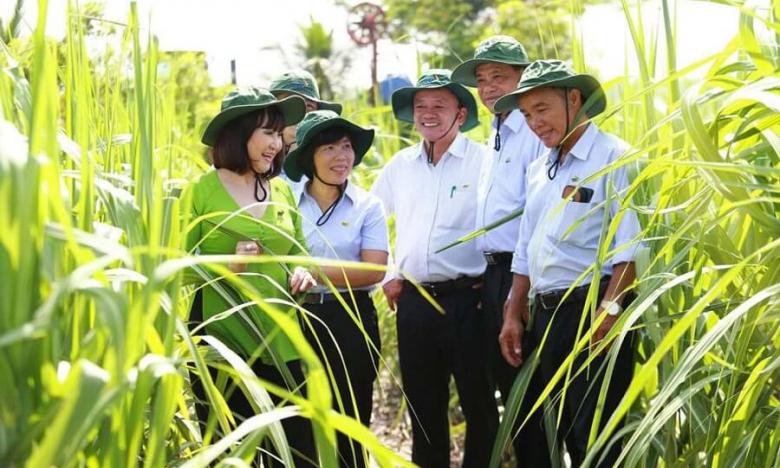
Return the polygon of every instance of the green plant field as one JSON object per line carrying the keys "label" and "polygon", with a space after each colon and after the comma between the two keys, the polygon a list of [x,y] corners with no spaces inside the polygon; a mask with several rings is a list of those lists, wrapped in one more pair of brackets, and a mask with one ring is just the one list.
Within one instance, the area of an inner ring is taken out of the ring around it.
{"label": "green plant field", "polygon": [[[335,466],[335,431],[343,431],[362,441],[380,467],[414,466],[381,444],[369,430],[332,410],[327,370],[289,320],[238,279],[231,286],[268,312],[301,351],[307,372],[308,399],[298,399],[253,377],[246,363],[213,337],[192,337],[186,325],[194,289],[190,279],[225,273],[230,256],[196,257],[181,249],[189,224],[180,196],[188,181],[208,169],[199,126],[219,107],[219,98],[200,104],[196,115],[179,104],[183,91],[176,78],[184,69],[158,74],[160,56],[154,36],[139,27],[134,5],[126,24],[118,25],[122,38],[119,48],[97,60],[88,54],[79,10],[72,2],[65,41],[58,43],[44,36],[46,15],[41,14],[33,37],[0,42],[0,438],[0,467],[164,467],[246,466],[260,438],[272,437],[286,459],[290,455],[278,421],[299,413],[312,420],[324,467]],[[646,32],[639,7],[622,1],[635,53],[625,61],[639,64],[639,74],[605,82],[611,106],[596,123],[633,144],[621,162],[630,167],[632,199],[622,205],[639,211],[645,247],[638,263],[637,297],[610,337],[619,341],[632,328],[639,334],[634,381],[606,432],[592,431],[593,448],[625,437],[622,467],[780,467],[780,127],[780,1],[759,5],[725,1],[741,19],[739,32],[722,52],[679,70],[675,61],[675,4],[661,0],[664,18],[659,31]],[[358,124],[377,128],[375,146],[353,176],[354,182],[368,188],[384,162],[410,142],[410,129],[396,122],[389,107],[370,108],[363,100],[345,102],[345,113]],[[384,366],[397,375],[393,316],[378,294]],[[191,374],[203,375],[214,418],[199,425],[192,410]],[[492,465],[496,467],[528,375],[526,365],[508,402]],[[233,420],[222,394],[243,390],[258,407],[258,415],[243,422]],[[572,54],[575,67],[584,71],[583,38],[573,33]],[[469,136],[482,142],[489,135],[489,114]],[[274,408],[268,393],[289,396],[296,405]],[[209,363],[240,381],[207,378]],[[563,382],[584,369],[561,368],[558,379]],[[611,429],[622,415],[628,417],[621,433]],[[602,237],[610,239],[615,226],[603,226]],[[544,398],[557,399],[548,391],[536,404],[544,412]],[[669,58],[663,63],[656,58],[661,47]],[[581,11],[581,1],[571,1],[571,11]],[[573,31],[578,31],[578,16],[571,15]],[[609,261],[611,252],[603,251],[599,261]]]}

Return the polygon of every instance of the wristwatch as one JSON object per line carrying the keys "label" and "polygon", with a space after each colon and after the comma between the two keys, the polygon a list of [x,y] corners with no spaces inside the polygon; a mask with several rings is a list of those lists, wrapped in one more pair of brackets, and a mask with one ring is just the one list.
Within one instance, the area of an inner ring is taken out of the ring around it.
{"label": "wristwatch", "polygon": [[604,312],[611,316],[618,316],[623,310],[620,304],[615,301],[611,301],[603,300],[600,305],[603,308]]}

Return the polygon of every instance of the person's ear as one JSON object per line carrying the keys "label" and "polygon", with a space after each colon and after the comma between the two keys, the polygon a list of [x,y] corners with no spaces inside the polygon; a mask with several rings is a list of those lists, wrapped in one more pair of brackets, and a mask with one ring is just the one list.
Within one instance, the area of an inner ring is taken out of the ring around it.
{"label": "person's ear", "polygon": [[577,112],[581,109],[584,103],[583,103],[581,91],[578,89],[570,89],[567,97],[569,101],[569,108]]}
{"label": "person's ear", "polygon": [[466,107],[462,106],[460,108],[459,106],[457,121],[458,119],[458,127],[462,126],[465,122],[468,115],[468,110]]}

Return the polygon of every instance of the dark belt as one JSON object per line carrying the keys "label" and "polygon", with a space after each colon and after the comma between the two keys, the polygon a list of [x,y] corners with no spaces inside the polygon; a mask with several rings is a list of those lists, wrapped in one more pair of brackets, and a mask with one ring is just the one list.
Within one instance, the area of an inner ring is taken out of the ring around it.
{"label": "dark belt", "polygon": [[[334,302],[338,302],[338,295],[331,293],[312,293],[310,294],[306,294],[304,301],[305,304],[322,304]],[[363,290],[352,291],[356,301],[371,300],[369,291]],[[349,292],[345,291],[340,294],[348,304],[351,302],[351,297]]]}
{"label": "dark belt", "polygon": [[[568,288],[535,295],[534,298],[534,303],[546,311],[554,310],[565,304],[585,300],[590,290],[590,284],[586,284],[575,288],[570,291],[570,293]],[[602,297],[612,276],[602,276],[599,286],[597,300]],[[568,291],[568,296],[566,296]]]}
{"label": "dark belt", "polygon": [[513,259],[513,252],[483,252],[483,255],[488,265],[492,266],[499,265],[510,264]]}
{"label": "dark belt", "polygon": [[[419,283],[421,287],[433,297],[441,297],[458,291],[466,288],[470,288],[481,281],[482,277],[471,277],[465,276],[456,279],[439,282],[435,282]],[[405,280],[404,282],[406,287],[416,288],[411,282]]]}

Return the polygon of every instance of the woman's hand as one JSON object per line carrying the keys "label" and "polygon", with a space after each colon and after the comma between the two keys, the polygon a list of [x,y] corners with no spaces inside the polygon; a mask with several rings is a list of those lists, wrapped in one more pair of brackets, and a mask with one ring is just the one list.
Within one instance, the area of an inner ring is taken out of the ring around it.
{"label": "woman's hand", "polygon": [[[239,241],[236,246],[235,255],[259,255],[263,253],[262,249],[258,243],[254,241]],[[228,268],[235,273],[244,273],[247,267],[247,263],[228,263]]]}
{"label": "woman's hand", "polygon": [[310,271],[300,266],[295,268],[291,277],[290,278],[290,286],[291,294],[303,293],[317,286],[317,283]]}

